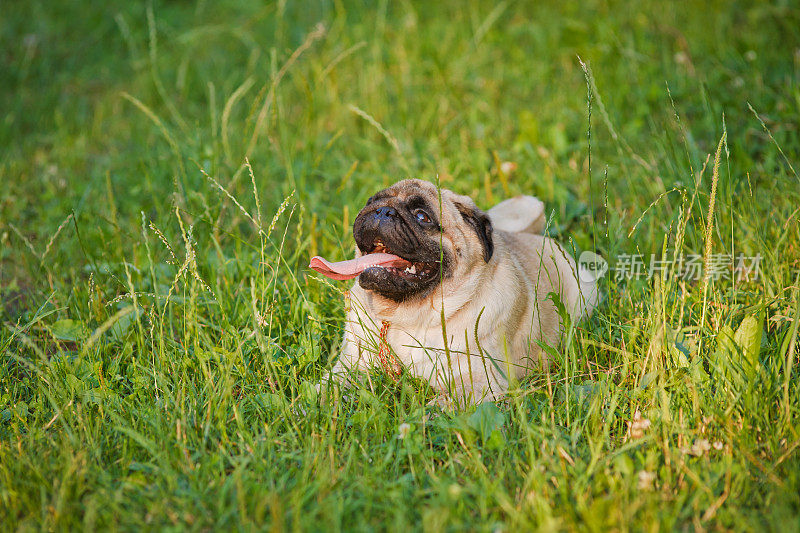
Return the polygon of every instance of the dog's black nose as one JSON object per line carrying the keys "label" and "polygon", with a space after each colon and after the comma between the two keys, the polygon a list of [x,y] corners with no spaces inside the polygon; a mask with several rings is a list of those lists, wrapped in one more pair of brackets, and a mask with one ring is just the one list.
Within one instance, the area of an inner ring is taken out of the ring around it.
{"label": "dog's black nose", "polygon": [[397,212],[394,208],[387,206],[383,206],[375,210],[375,217],[379,219],[383,219],[394,218],[397,216]]}

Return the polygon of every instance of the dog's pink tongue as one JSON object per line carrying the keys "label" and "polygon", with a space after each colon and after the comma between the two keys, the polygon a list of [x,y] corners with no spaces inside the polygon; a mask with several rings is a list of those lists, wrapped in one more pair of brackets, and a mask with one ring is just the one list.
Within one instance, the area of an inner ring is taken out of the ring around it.
{"label": "dog's pink tongue", "polygon": [[374,253],[365,255],[355,259],[337,262],[330,262],[321,257],[317,256],[313,257],[310,262],[309,267],[326,276],[332,279],[341,280],[351,279],[357,277],[360,273],[369,268],[377,266],[389,267],[408,262],[396,255],[384,253]]}

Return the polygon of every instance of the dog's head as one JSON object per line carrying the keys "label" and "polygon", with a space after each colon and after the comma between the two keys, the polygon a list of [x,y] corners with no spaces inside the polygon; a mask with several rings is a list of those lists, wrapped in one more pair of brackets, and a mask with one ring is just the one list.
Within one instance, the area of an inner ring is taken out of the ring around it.
{"label": "dog's head", "polygon": [[401,302],[425,296],[442,283],[456,282],[475,265],[489,263],[494,251],[492,224],[488,216],[477,208],[469,197],[458,195],[421,180],[403,180],[371,197],[355,219],[353,232],[360,256],[377,253],[391,253],[405,260],[392,266],[377,266],[365,269],[359,276],[359,286],[395,302]]}

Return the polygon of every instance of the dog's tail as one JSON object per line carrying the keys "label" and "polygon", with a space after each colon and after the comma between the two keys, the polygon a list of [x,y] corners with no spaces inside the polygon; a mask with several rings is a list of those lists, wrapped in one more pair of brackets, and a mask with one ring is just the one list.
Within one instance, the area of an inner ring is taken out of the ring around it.
{"label": "dog's tail", "polygon": [[500,230],[512,233],[521,233],[542,234],[545,227],[546,220],[543,202],[532,196],[520,195],[501,202],[487,211],[495,230]]}

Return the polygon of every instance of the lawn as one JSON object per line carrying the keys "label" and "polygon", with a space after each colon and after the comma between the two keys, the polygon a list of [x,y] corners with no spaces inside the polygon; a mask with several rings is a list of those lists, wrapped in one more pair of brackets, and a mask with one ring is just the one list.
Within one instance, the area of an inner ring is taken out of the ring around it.
{"label": "lawn", "polygon": [[[303,2],[207,1],[97,2],[4,2],[0,24],[0,522],[1,530],[479,530],[800,530],[800,8],[793,2],[613,2],[568,0],[540,2]],[[500,402],[442,411],[423,382],[374,372],[368,384],[333,403],[321,401],[313,385],[336,356],[344,315],[343,282],[328,281],[306,267],[317,253],[338,261],[353,254],[351,222],[370,194],[404,177],[421,177],[473,198],[484,209],[513,194],[532,194],[546,202],[549,234],[576,252],[594,250],[609,261],[601,305],[589,321],[570,325],[548,371],[537,371]]]}

